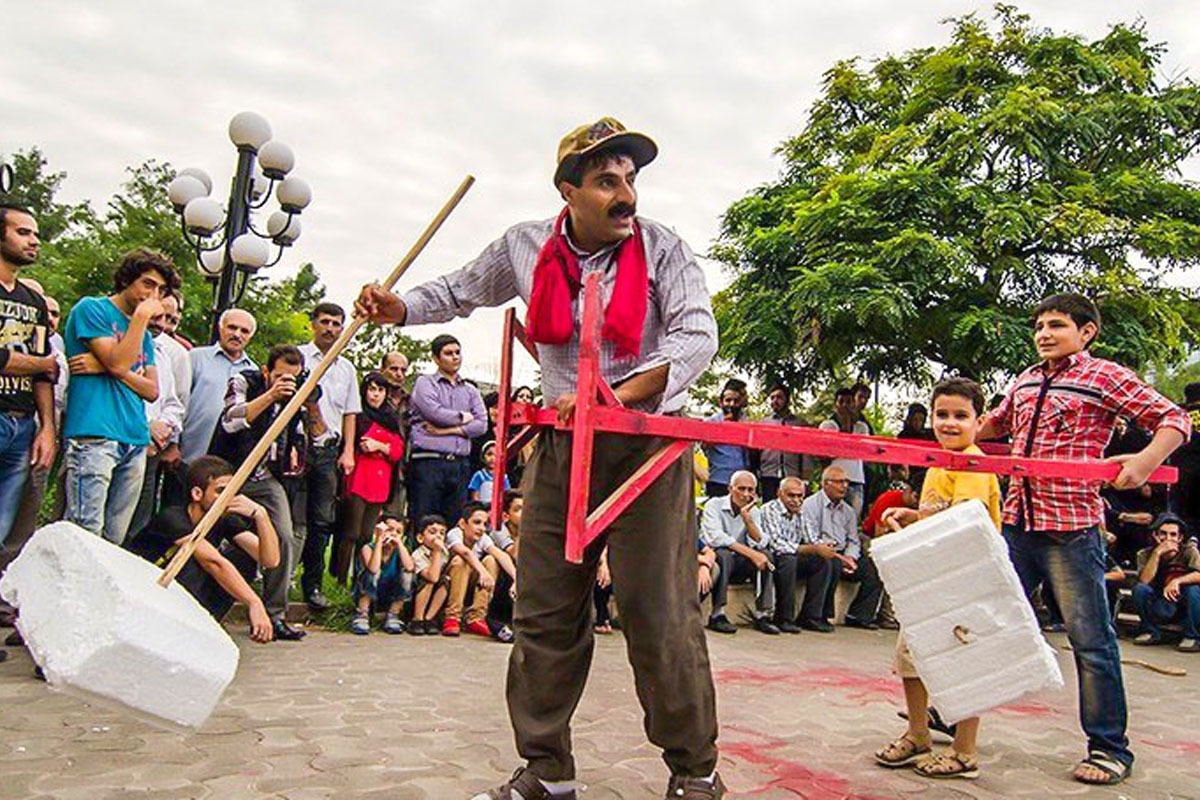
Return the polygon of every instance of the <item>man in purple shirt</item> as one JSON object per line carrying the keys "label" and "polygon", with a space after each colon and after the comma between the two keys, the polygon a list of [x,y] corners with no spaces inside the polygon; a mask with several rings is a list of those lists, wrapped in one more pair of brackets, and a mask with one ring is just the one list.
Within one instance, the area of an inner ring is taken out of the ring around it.
{"label": "man in purple shirt", "polygon": [[416,380],[409,401],[412,447],[408,472],[410,518],[415,521],[428,514],[438,514],[447,519],[457,519],[467,496],[467,489],[471,474],[471,439],[483,433],[487,425],[487,417],[482,398],[477,388],[459,376],[462,358],[460,341],[447,333],[433,338],[431,349],[437,369],[436,374],[419,376]]}

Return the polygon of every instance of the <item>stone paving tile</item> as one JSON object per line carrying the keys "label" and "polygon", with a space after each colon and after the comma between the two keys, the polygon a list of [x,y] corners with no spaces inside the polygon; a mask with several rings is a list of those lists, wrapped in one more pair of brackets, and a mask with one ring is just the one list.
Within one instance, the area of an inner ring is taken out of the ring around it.
{"label": "stone paving tile", "polygon": [[[0,800],[11,798],[164,798],[456,800],[502,780],[517,764],[503,696],[508,648],[482,640],[339,635],[315,631],[301,644],[252,645],[238,632],[243,665],[218,710],[200,732],[187,734],[161,729],[32,680],[28,654],[14,649],[0,670]],[[978,781],[941,783],[875,767],[871,753],[903,730],[900,688],[889,672],[892,635],[840,629],[832,636],[765,637],[748,630],[710,640],[722,727],[720,768],[735,797],[819,800],[999,800],[1003,798],[1061,798],[1146,800],[1200,798],[1200,704],[1194,675],[1180,680],[1127,666],[1134,749],[1139,754],[1134,779],[1118,789],[1088,788],[1069,780],[1069,770],[1084,748],[1076,717],[1073,665],[1068,651],[1061,654],[1068,688],[986,714],[981,734],[982,777]],[[647,743],[620,635],[598,638],[589,686],[574,720],[575,752],[585,800],[660,797],[668,775],[657,751]],[[1126,655],[1200,672],[1200,660],[1168,649],[1127,648]]]}

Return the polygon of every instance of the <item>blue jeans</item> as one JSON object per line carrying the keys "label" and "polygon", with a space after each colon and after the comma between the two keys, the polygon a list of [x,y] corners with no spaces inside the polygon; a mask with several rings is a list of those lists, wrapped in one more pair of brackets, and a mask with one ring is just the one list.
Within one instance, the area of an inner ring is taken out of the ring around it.
{"label": "blue jeans", "polygon": [[118,545],[125,540],[139,498],[144,475],[146,447],[93,437],[68,439],[64,459],[66,474],[66,519]]}
{"label": "blue jeans", "polygon": [[1191,584],[1180,587],[1179,601],[1175,603],[1166,600],[1159,589],[1144,583],[1140,583],[1133,589],[1133,600],[1144,631],[1158,637],[1162,634],[1159,624],[1181,618],[1184,639],[1200,639],[1200,584]]}
{"label": "blue jeans", "polygon": [[1079,685],[1080,724],[1088,738],[1088,751],[1099,750],[1130,766],[1135,758],[1127,745],[1127,707],[1116,634],[1109,614],[1104,575],[1105,555],[1100,533],[1094,528],[1051,535],[1038,532],[1027,532],[1006,524],[1004,533],[1013,565],[1027,596],[1043,581],[1051,587],[1061,609],[1075,661]]}
{"label": "blue jeans", "polygon": [[0,546],[7,539],[20,505],[21,496],[30,468],[31,445],[38,425],[33,417],[21,417],[0,413]]}

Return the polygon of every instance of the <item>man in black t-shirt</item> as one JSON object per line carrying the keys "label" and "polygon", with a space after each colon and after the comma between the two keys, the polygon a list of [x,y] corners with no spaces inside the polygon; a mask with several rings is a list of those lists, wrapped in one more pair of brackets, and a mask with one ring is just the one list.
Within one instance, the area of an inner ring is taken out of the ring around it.
{"label": "man in black t-shirt", "polygon": [[[176,579],[220,622],[236,599],[248,607],[252,639],[266,643],[274,638],[272,622],[262,601],[250,586],[258,566],[269,569],[280,564],[279,540],[265,507],[239,494],[229,504],[226,512],[200,544]],[[231,479],[234,470],[228,462],[216,456],[203,456],[193,462],[187,470],[188,505],[165,507],[125,544],[127,549],[153,563],[165,566],[184,539],[188,537]]]}
{"label": "man in black t-shirt", "polygon": [[0,204],[0,546],[8,538],[31,463],[34,469],[48,470],[55,459],[56,441],[53,408],[53,387],[58,375],[58,364],[49,347],[49,325],[45,300],[19,280],[20,269],[36,262],[39,246],[37,222],[28,210],[14,205]]}

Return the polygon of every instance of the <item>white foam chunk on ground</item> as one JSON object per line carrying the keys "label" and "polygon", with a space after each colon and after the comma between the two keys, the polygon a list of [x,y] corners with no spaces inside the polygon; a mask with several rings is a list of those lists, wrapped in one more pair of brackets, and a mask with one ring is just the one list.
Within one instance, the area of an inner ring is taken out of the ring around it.
{"label": "white foam chunk on ground", "polygon": [[160,571],[150,563],[71,523],[59,522],[38,529],[0,582],[0,595],[19,609],[18,629],[49,683],[116,701],[144,713],[177,725],[198,727],[207,719],[236,672],[239,651],[227,634],[184,588],[173,582],[165,589],[156,583]]}
{"label": "white foam chunk on ground", "polygon": [[948,721],[958,721],[1021,698],[1029,693],[1062,687],[1063,679],[1053,650],[1044,639],[1009,558],[1007,547],[982,503],[972,499],[874,541],[871,552],[889,594],[920,675],[930,694],[931,702]]}

